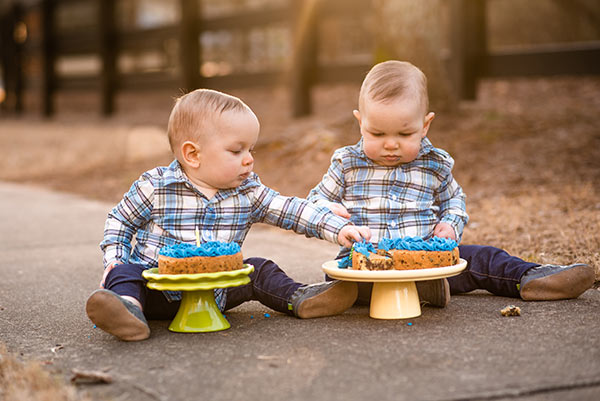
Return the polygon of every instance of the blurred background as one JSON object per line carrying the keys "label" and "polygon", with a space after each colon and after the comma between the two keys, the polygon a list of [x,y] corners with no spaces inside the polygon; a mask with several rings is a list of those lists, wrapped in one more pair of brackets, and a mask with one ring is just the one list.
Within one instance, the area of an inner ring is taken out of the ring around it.
{"label": "blurred background", "polygon": [[239,96],[255,111],[263,126],[257,148],[256,169],[264,183],[288,195],[305,196],[325,172],[334,149],[358,141],[358,128],[352,116],[362,78],[373,64],[389,59],[409,60],[428,75],[431,106],[437,116],[429,135],[435,145],[447,149],[456,159],[455,176],[466,192],[471,220],[463,240],[468,243],[488,243],[541,262],[579,259],[599,266],[600,188],[600,40],[600,3],[596,0],[91,0],[0,0],[0,179],[39,185],[115,203],[143,171],[172,160],[164,134],[173,99],[198,87],[214,88]]}

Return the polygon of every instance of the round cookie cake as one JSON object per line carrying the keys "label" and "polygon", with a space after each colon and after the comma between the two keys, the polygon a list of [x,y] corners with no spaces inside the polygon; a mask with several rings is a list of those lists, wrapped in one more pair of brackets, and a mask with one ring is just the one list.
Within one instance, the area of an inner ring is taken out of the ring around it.
{"label": "round cookie cake", "polygon": [[364,242],[355,244],[347,261],[341,260],[339,267],[344,268],[350,267],[355,270],[410,270],[452,266],[459,262],[458,244],[454,240],[436,237],[426,240],[419,237],[406,237],[393,239],[382,239],[376,249],[373,244]]}
{"label": "round cookie cake", "polygon": [[183,243],[164,247],[159,251],[158,266],[158,274],[187,274],[208,273],[237,270],[243,268],[243,259],[240,246],[236,243],[228,243],[216,241],[210,241],[197,246],[193,244]]}

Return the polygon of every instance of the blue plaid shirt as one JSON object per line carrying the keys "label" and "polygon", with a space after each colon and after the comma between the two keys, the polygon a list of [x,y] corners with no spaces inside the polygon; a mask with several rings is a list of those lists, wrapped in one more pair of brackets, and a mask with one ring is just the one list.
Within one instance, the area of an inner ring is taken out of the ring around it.
{"label": "blue plaid shirt", "polygon": [[[423,138],[418,156],[414,161],[394,167],[379,166],[364,154],[362,139],[356,144],[338,149],[333,154],[330,167],[320,183],[310,191],[308,199],[321,206],[326,206],[330,202],[341,203],[350,212],[352,223],[370,227],[372,234],[372,242],[377,244],[380,238],[396,238],[409,236],[427,238],[432,236],[435,225],[440,222],[448,223],[453,227],[459,240],[468,218],[465,208],[465,196],[461,188],[454,179],[451,172],[454,162],[451,156],[443,150],[434,147],[428,139]],[[342,248],[338,257],[346,257],[350,249]]]}
{"label": "blue plaid shirt", "polygon": [[[157,267],[159,249],[164,246],[182,242],[195,243],[195,228],[199,227],[203,241],[211,240],[237,243],[241,246],[253,223],[262,222],[336,243],[339,231],[350,222],[335,215],[328,210],[303,199],[282,196],[275,191],[263,185],[254,173],[238,187],[220,190],[210,199],[197,190],[191,183],[181,168],[179,162],[175,160],[167,167],[158,167],[145,173],[134,183],[121,201],[108,215],[104,231],[104,238],[100,245],[104,255],[104,265],[132,263],[144,265],[148,268]],[[223,290],[216,290],[215,295],[220,308],[224,309],[225,299]],[[170,301],[180,299],[180,293],[167,291],[165,294]],[[131,242],[135,236],[135,246]]]}

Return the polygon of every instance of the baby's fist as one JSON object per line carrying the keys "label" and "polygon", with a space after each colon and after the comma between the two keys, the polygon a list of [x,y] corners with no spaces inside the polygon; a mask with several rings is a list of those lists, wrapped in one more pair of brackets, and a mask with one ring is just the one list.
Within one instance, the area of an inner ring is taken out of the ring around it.
{"label": "baby's fist", "polygon": [[355,226],[351,224],[344,226],[338,235],[338,240],[339,244],[343,246],[348,248],[352,247],[354,242],[361,242],[364,238],[364,240],[369,241],[371,237],[371,233],[369,228],[365,226]]}

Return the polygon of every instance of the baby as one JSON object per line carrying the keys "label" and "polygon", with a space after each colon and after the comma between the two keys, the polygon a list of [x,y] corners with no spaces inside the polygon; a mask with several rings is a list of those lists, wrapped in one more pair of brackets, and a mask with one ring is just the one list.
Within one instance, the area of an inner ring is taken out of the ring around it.
{"label": "baby", "polygon": [[[408,236],[427,238],[434,236],[450,238],[459,241],[468,218],[465,208],[465,195],[451,174],[454,162],[448,153],[433,146],[426,136],[435,115],[428,110],[427,80],[421,70],[408,62],[387,61],[374,66],[364,79],[359,96],[359,108],[353,112],[360,126],[361,139],[357,144],[336,150],[332,158],[330,167],[320,183],[310,192],[308,199],[319,205],[326,206],[340,216],[348,218],[356,224],[370,226],[374,244],[383,238],[398,238]],[[461,293],[484,288],[496,295],[521,298],[525,300],[547,300],[575,298],[594,284],[594,269],[586,264],[560,265],[542,265],[527,262],[492,246],[459,245],[460,257],[468,261],[467,269],[460,275],[446,279],[417,283],[420,299],[432,305],[443,307],[448,303],[451,293]],[[368,300],[370,290],[367,285],[361,283],[361,299]],[[350,251],[344,246],[337,258],[345,257]]]}
{"label": "baby", "polygon": [[[178,98],[169,118],[168,137],[175,159],[168,167],[158,167],[143,174],[107,217],[102,244],[105,268],[100,289],[93,292],[86,303],[86,314],[98,327],[122,340],[135,341],[149,338],[150,332],[146,319],[171,319],[176,315],[181,293],[148,289],[142,271],[156,266],[160,247],[177,243],[195,243],[195,228],[200,228],[205,239],[242,244],[253,223],[263,222],[309,236],[327,240],[348,247],[352,242],[370,238],[370,229],[353,225],[344,219],[303,199],[283,196],[263,185],[253,170],[253,149],[258,139],[260,126],[257,118],[250,108],[238,98],[212,90],[199,89]],[[250,300],[257,300],[274,310],[301,318],[312,318],[342,313],[354,303],[357,295],[356,284],[348,282],[328,282],[304,286],[291,279],[272,261],[260,258],[250,258],[243,261],[254,266],[250,284],[238,287],[215,290],[215,299],[222,312]]]}

